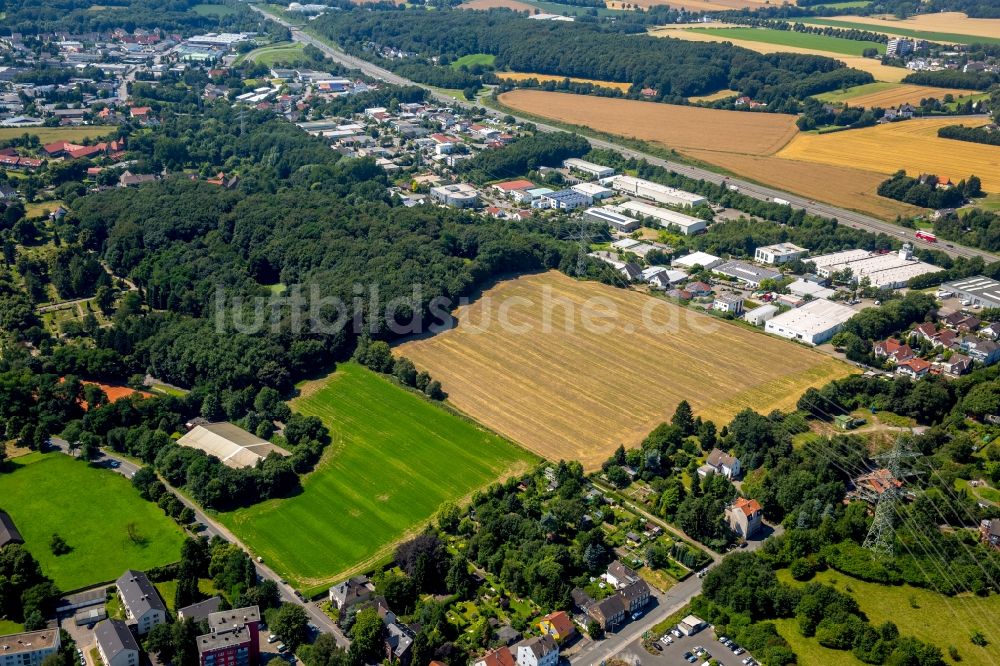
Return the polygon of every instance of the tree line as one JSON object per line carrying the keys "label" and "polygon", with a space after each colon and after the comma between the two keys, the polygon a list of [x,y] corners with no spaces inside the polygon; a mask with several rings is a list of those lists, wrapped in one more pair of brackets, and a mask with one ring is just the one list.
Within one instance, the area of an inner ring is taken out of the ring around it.
{"label": "tree line", "polygon": [[991,131],[981,127],[967,127],[963,125],[950,125],[938,129],[937,134],[940,138],[945,138],[989,145],[1000,146],[1000,131],[995,130]]}
{"label": "tree line", "polygon": [[948,187],[940,187],[938,178],[933,175],[923,175],[918,178],[907,176],[905,170],[900,170],[888,179],[880,183],[876,192],[881,196],[930,209],[954,208],[961,205],[967,198],[982,196],[980,179],[974,175]]}

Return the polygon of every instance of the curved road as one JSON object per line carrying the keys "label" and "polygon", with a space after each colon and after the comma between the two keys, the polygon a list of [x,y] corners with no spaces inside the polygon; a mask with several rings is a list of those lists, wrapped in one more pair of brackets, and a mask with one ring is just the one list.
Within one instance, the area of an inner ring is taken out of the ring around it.
{"label": "curved road", "polygon": [[[709,170],[664,159],[645,153],[624,147],[611,141],[596,138],[586,137],[592,146],[614,150],[628,157],[642,159],[689,177],[719,184],[725,183],[737,186],[740,192],[761,200],[770,201],[776,197],[787,201],[795,208],[803,209],[810,214],[836,219],[847,226],[877,233],[881,233],[911,241],[918,247],[928,247],[940,250],[954,257],[981,257],[988,262],[999,260],[997,255],[986,251],[950,243],[941,242],[931,245],[915,239],[913,231],[867,215],[814,201],[804,197],[736,178],[727,177]],[[289,29],[293,40],[314,46],[335,61],[349,68],[358,70],[367,76],[393,84],[427,87],[343,51],[303,31],[286,20],[255,5],[249,5],[253,10]],[[446,103],[470,107],[474,105],[430,90],[431,96]],[[530,122],[543,131],[566,131],[557,127],[513,115],[520,122]],[[489,113],[496,116],[508,115],[488,108]]]}

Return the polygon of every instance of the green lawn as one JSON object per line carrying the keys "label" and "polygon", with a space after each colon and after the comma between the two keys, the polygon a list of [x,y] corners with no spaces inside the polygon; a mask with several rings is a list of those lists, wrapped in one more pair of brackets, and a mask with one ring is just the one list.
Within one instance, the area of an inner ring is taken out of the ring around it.
{"label": "green lawn", "polygon": [[23,632],[24,628],[23,625],[15,622],[4,619],[0,619],[0,636]]}
{"label": "green lawn", "polygon": [[72,142],[79,142],[85,139],[98,139],[107,135],[116,130],[116,126],[104,125],[91,125],[87,126],[49,127],[8,127],[0,128],[0,141],[21,137],[27,135],[37,136],[41,144],[64,140]]}
{"label": "green lawn", "polygon": [[284,42],[263,47],[253,50],[237,59],[237,63],[241,62],[246,59],[268,67],[272,67],[284,63],[291,63],[304,58],[303,54],[304,44],[298,42],[292,43]]}
{"label": "green lawn", "polygon": [[837,19],[817,18],[798,18],[797,21],[807,24],[821,25],[849,29],[853,28],[857,29],[915,38],[945,43],[968,44],[981,43],[1000,44],[1000,36],[996,37],[977,36],[943,32],[916,30],[903,27],[894,27],[890,28],[854,21]]}
{"label": "green lawn", "polygon": [[820,645],[815,637],[803,637],[799,631],[797,621],[792,619],[773,620],[780,635],[787,640],[791,648],[796,653],[798,666],[827,666],[833,664],[840,666],[864,666],[864,662],[860,661],[849,651],[834,650]]}
{"label": "green lawn", "polygon": [[464,65],[470,67],[477,64],[485,66],[492,66],[495,61],[495,56],[491,54],[478,53],[463,56],[453,61],[450,66],[454,69],[457,69]]}
{"label": "green lawn", "polygon": [[871,0],[849,0],[845,2],[833,2],[815,5],[811,5],[810,8],[820,8],[843,9],[855,8],[860,7],[864,7],[871,4]]}
{"label": "green lawn", "polygon": [[[40,563],[43,570],[62,590],[72,590],[116,579],[126,568],[143,569],[178,561],[183,535],[181,529],[154,504],[141,499],[128,480],[116,473],[89,467],[84,463],[60,453],[33,453],[11,460],[8,464],[13,470],[0,475],[0,507],[9,512],[25,539],[27,547]],[[56,557],[48,548],[52,533],[59,533],[73,550],[68,554]],[[133,540],[128,534],[129,524],[134,524],[136,536]]]}
{"label": "green lawn", "polygon": [[236,14],[235,9],[226,5],[204,3],[195,5],[190,9],[194,12],[202,16],[208,16],[220,18]]}
{"label": "green lawn", "polygon": [[623,10],[611,9],[603,7],[593,7],[579,6],[543,0],[523,0],[528,4],[535,6],[542,12],[560,15],[578,16],[585,15],[595,15],[603,17],[614,16],[619,16],[623,14]]}
{"label": "green lawn", "polygon": [[905,84],[883,82],[874,82],[872,83],[855,86],[842,90],[824,93],[813,96],[822,102],[833,103],[845,102],[856,97],[901,87]]}
{"label": "green lawn", "polygon": [[883,55],[885,51],[885,44],[874,42],[852,40],[815,34],[794,32],[790,30],[778,30],[762,28],[742,27],[740,28],[691,28],[692,31],[716,36],[721,39],[739,39],[814,50],[849,55],[862,55],[865,49],[875,48]]}
{"label": "green lawn", "polygon": [[[174,603],[178,581],[176,580],[170,580],[153,583],[168,608],[171,612],[175,612]],[[199,579],[198,587],[200,592],[207,597],[216,596],[220,594],[215,588],[212,579]]]}
{"label": "green lawn", "polygon": [[[997,662],[997,647],[1000,643],[1000,629],[996,620],[1000,615],[1000,595],[996,594],[986,597],[964,595],[949,597],[927,590],[906,585],[888,586],[861,581],[835,571],[830,570],[816,574],[815,581],[831,585],[854,596],[868,619],[876,625],[890,620],[904,633],[938,646],[946,656],[950,644],[958,648],[964,666],[994,666]],[[989,645],[984,648],[973,645],[968,636],[974,630],[980,630],[986,637]],[[823,661],[799,661],[801,666],[821,665],[831,663],[861,663],[856,661],[829,660]],[[790,632],[780,631],[799,653],[791,633],[804,641],[793,625]],[[794,583],[786,569],[778,572],[780,580]],[[824,654],[829,652],[810,639]],[[844,652],[836,658],[848,658]]]}
{"label": "green lawn", "polygon": [[445,501],[457,501],[510,472],[528,469],[538,458],[509,442],[354,363],[345,363],[331,376],[302,386],[302,396],[291,402],[294,411],[320,417],[331,430],[333,439],[317,469],[303,480],[304,492],[292,498],[268,501],[250,508],[219,515],[220,519],[272,567],[299,588],[316,592],[353,570],[366,568],[390,555],[394,544],[426,523]]}

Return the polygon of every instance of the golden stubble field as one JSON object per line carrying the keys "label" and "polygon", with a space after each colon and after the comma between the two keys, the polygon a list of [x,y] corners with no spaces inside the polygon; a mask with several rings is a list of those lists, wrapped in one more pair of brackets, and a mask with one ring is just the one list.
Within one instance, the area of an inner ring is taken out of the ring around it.
{"label": "golden stubble field", "polygon": [[778,157],[830,165],[847,166],[862,164],[868,169],[884,174],[891,174],[900,169],[905,169],[909,174],[932,173],[941,177],[950,177],[954,183],[973,174],[979,176],[986,192],[1000,192],[1000,147],[941,138],[937,138],[937,129],[943,126],[960,124],[963,120],[954,118],[917,119],[860,129],[829,134],[800,134],[778,153]]}
{"label": "golden stubble field", "polygon": [[862,107],[879,107],[885,109],[907,103],[918,106],[922,99],[933,98],[941,100],[948,94],[952,95],[956,100],[979,94],[978,90],[974,91],[948,88],[902,84],[895,87],[880,91],[847,98],[845,102],[851,106]]}
{"label": "golden stubble field", "polygon": [[515,90],[499,96],[501,102],[517,110],[613,134],[638,138],[665,146],[695,159],[715,165],[752,180],[845,208],[861,211],[885,219],[920,213],[922,209],[878,196],[874,191],[884,177],[879,170],[856,167],[867,166],[867,162],[834,165],[775,156],[787,144],[798,140],[793,116],[778,114],[752,113],[670,105],[634,100],[595,97],[534,90]]}
{"label": "golden stubble field", "polygon": [[574,83],[589,83],[595,85],[619,90],[623,92],[628,92],[631,87],[630,83],[617,82],[575,77],[566,77],[536,73],[516,72],[496,72],[497,78],[518,82],[530,79],[535,79],[541,83],[549,81],[556,82],[561,82],[567,79]]}
{"label": "golden stubble field", "polygon": [[906,19],[898,19],[891,17],[871,17],[847,15],[828,17],[832,20],[838,20],[848,22],[869,24],[875,29],[881,29],[888,33],[892,33],[893,29],[919,30],[923,31],[953,33],[958,34],[989,37],[1000,37],[1000,19],[990,19],[970,18],[962,12],[941,12],[917,15]]}
{"label": "golden stubble field", "polygon": [[[696,12],[717,12],[742,9],[757,9],[768,5],[767,0],[675,0],[669,3],[672,8]],[[633,10],[637,8],[646,9],[655,5],[666,4],[661,0],[605,0],[606,8]]]}
{"label": "golden stubble field", "polygon": [[530,4],[516,0],[471,0],[458,6],[463,9],[482,10],[486,10],[494,8],[505,8],[517,11],[525,11],[533,13],[536,7]]}
{"label": "golden stubble field", "polygon": [[447,332],[403,344],[396,350],[442,382],[450,403],[473,418],[548,459],[579,459],[589,471],[597,468],[619,445],[635,446],[658,424],[669,419],[680,400],[688,399],[697,414],[723,425],[746,406],[763,413],[778,408],[792,408],[804,390],[853,372],[848,365],[810,349],[698,313],[654,297],[593,282],[578,282],[560,273],[548,272],[502,282],[485,292],[481,298],[455,312],[459,324]]}

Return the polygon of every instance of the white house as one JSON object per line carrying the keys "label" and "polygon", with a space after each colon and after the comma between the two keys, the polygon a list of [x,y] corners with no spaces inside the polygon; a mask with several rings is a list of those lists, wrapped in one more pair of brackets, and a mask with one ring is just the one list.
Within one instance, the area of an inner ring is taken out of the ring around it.
{"label": "white house", "polygon": [[559,662],[559,646],[551,636],[546,634],[524,640],[515,645],[516,649],[516,662],[518,666],[556,666]]}
{"label": "white house", "polygon": [[800,257],[807,252],[807,249],[786,242],[771,245],[758,247],[755,252],[754,260],[758,262],[773,265],[778,265],[792,261]]}
{"label": "white house", "polygon": [[138,635],[143,635],[149,632],[153,627],[166,622],[166,608],[156,589],[143,572],[128,569],[116,582],[117,592],[130,624],[135,624]]}
{"label": "white house", "polygon": [[99,654],[104,666],[139,666],[140,651],[138,644],[125,622],[115,619],[106,619],[96,625],[94,632]]}
{"label": "white house", "polygon": [[26,632],[0,636],[0,666],[39,666],[48,656],[56,654],[60,647],[60,634],[58,629],[47,629],[39,631]]}

